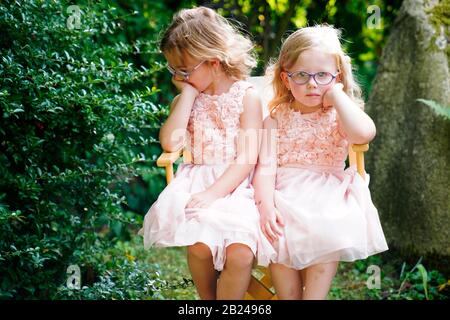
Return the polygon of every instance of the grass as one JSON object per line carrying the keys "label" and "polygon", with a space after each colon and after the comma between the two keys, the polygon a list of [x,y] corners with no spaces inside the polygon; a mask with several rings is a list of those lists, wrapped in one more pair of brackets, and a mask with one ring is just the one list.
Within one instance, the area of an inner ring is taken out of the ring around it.
{"label": "grass", "polygon": [[[426,270],[424,261],[420,258],[413,264],[409,264],[399,259],[395,252],[390,252],[370,257],[365,260],[361,260],[351,263],[340,263],[339,269],[337,275],[334,280],[329,296],[330,299],[364,300],[432,300],[449,299],[450,293],[450,280],[446,279],[444,275],[436,270]],[[372,265],[376,267],[379,271],[380,280],[379,287],[369,288],[373,282],[368,278],[374,276],[374,272],[367,268]]]}
{"label": "grass", "polygon": [[169,248],[151,248],[148,253],[147,261],[151,264],[157,266],[160,271],[160,278],[168,284],[161,287],[161,295],[166,299],[181,300],[185,299],[188,300],[199,299],[199,297],[192,282],[187,264],[186,255],[186,249],[182,247],[173,247]]}
{"label": "grass", "polygon": [[[450,281],[442,274],[436,270],[427,271],[421,258],[413,265],[409,265],[397,258],[393,258],[394,253],[372,256],[367,259],[354,262],[341,262],[328,297],[331,300],[410,300],[441,299],[449,299],[450,293]],[[149,262],[156,263],[161,266],[160,277],[170,283],[176,283],[182,277],[190,280],[190,276],[186,261],[186,253],[184,248],[159,248],[149,250]],[[193,285],[184,288],[163,289],[162,294],[169,299],[199,299],[194,287]],[[368,278],[375,275],[376,270],[380,270],[380,287],[376,288],[376,283]],[[370,266],[376,266],[375,271],[371,271]],[[375,287],[371,289],[369,283],[374,283]]]}
{"label": "grass", "polygon": [[[69,289],[63,284],[55,297],[55,299],[84,299],[149,300],[199,300],[188,269],[186,255],[186,248],[180,247],[143,249],[142,237],[135,236],[129,241],[118,241],[114,247],[109,247],[105,251],[93,256],[92,262],[96,265],[96,280],[93,284],[82,280],[82,288],[78,290]],[[327,299],[334,300],[426,300],[449,299],[450,293],[450,280],[437,270],[427,270],[425,262],[421,258],[412,263],[408,263],[398,259],[400,255],[390,250],[389,252],[370,257],[366,259],[350,263],[341,262]],[[373,281],[379,272],[379,287],[377,281]]]}

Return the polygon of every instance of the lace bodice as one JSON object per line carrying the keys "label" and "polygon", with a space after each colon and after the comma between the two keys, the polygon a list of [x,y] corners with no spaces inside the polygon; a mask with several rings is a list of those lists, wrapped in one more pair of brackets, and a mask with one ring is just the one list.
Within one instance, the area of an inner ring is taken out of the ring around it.
{"label": "lace bodice", "polygon": [[337,120],[337,111],[333,108],[323,112],[322,108],[315,112],[307,114],[303,114],[286,106],[281,106],[276,114],[278,126],[277,137],[278,144],[277,151],[278,166],[288,166],[292,164],[303,166],[318,166],[343,168],[348,154],[348,142],[343,134],[340,133]]}
{"label": "lace bodice", "polygon": [[237,144],[237,137],[240,127],[240,116],[244,109],[243,102],[243,98],[247,89],[252,85],[245,81],[237,81],[230,87],[229,91],[220,95],[211,95],[203,93],[199,94],[194,103],[187,126],[189,147],[192,155],[192,161],[196,164],[219,164],[232,162],[236,158]]}

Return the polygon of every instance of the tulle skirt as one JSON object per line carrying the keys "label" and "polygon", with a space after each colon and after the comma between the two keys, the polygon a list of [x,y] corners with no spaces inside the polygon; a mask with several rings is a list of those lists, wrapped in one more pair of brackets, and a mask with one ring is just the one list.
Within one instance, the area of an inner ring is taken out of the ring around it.
{"label": "tulle skirt", "polygon": [[388,249],[379,219],[377,210],[373,204],[368,187],[369,181],[369,174],[364,181],[353,166],[347,169],[324,168],[286,167],[277,168],[276,188],[274,198],[275,205],[284,218],[285,226],[283,235],[274,245],[277,254],[274,262],[299,270],[315,264],[337,261],[352,261],[365,258]]}
{"label": "tulle skirt", "polygon": [[226,247],[234,243],[246,244],[252,251],[259,265],[267,266],[275,254],[274,248],[264,236],[261,231],[259,221],[259,213],[254,201],[254,192],[250,182],[250,176],[246,179],[230,194],[213,202],[209,208],[185,208],[192,194],[203,191],[215,182],[227,168],[229,164],[200,165],[194,164],[180,164],[174,179],[162,192],[155,203],[151,207],[145,217],[143,227],[139,232],[144,238],[144,246],[147,250],[150,246],[162,247],[177,246],[188,246],[200,242],[206,244],[212,252],[214,267],[218,271],[222,270],[226,259]]}

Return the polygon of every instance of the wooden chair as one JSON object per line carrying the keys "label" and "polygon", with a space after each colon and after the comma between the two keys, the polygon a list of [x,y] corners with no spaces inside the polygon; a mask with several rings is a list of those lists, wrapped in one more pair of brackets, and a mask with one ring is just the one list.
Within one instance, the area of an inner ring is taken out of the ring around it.
{"label": "wooden chair", "polygon": [[[274,300],[278,298],[274,292],[268,268],[258,266],[253,270],[251,279],[245,298],[247,300]],[[167,183],[170,183],[173,178],[174,174],[173,164],[182,156],[185,163],[191,163],[191,154],[185,149],[180,149],[179,151],[173,152],[163,152],[157,160],[157,166],[165,168]],[[350,166],[356,165],[357,171],[365,180],[364,158],[364,154],[369,148],[369,144],[363,144],[361,145],[350,145],[348,158]],[[262,96],[263,106],[265,106],[270,98],[270,92],[269,87],[263,77],[251,77],[251,81]],[[266,115],[268,112],[262,112]]]}

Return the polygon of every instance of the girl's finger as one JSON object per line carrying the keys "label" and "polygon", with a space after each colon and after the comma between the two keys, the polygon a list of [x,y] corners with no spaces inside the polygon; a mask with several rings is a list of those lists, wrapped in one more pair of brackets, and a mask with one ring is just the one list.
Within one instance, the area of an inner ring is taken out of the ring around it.
{"label": "girl's finger", "polygon": [[265,236],[271,244],[272,243],[274,242],[274,241],[268,233],[266,229],[267,228],[264,228],[264,232],[263,232]]}
{"label": "girl's finger", "polygon": [[265,223],[262,223],[260,224],[261,230],[263,234],[269,241],[270,242],[272,242],[272,240],[268,233],[267,232],[265,225]]}
{"label": "girl's finger", "polygon": [[275,219],[270,221],[270,225],[271,229],[275,236],[275,240],[278,240],[279,236],[281,236],[283,234],[281,230],[278,227]]}
{"label": "girl's finger", "polygon": [[191,198],[188,202],[187,206],[185,207],[190,208],[196,207],[198,200],[195,198]]}
{"label": "girl's finger", "polygon": [[282,236],[283,235],[282,231],[278,226],[276,221],[274,220],[275,221],[271,221],[271,226],[272,230],[276,233],[278,239],[278,236]]}
{"label": "girl's finger", "polygon": [[341,82],[338,82],[334,85],[337,87],[342,90],[343,90],[344,86]]}
{"label": "girl's finger", "polygon": [[276,220],[280,226],[281,225],[283,227],[285,226],[284,219],[281,213],[276,209],[275,208]]}
{"label": "girl's finger", "polygon": [[273,231],[271,227],[271,225],[269,221],[266,224],[266,229],[272,240],[273,241],[275,241],[277,238],[276,234]]}

